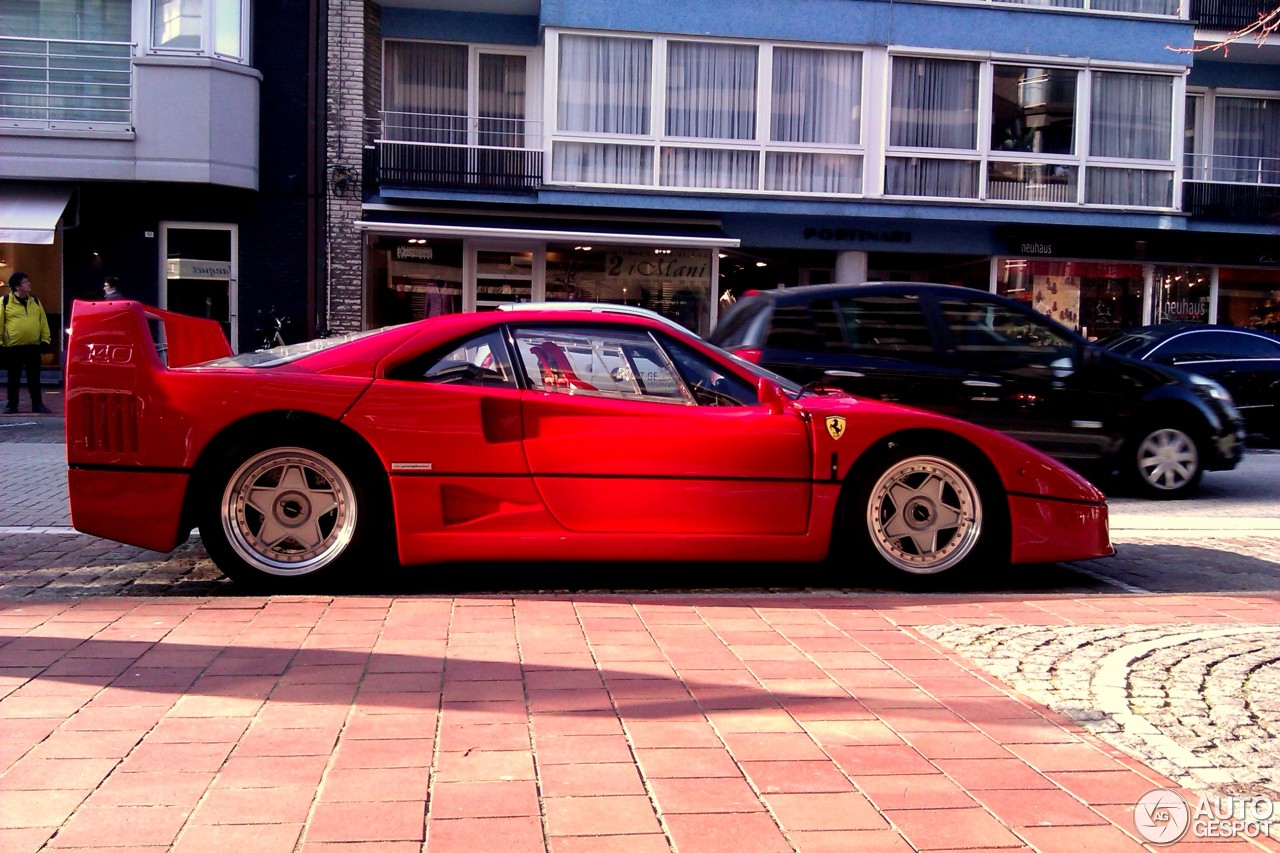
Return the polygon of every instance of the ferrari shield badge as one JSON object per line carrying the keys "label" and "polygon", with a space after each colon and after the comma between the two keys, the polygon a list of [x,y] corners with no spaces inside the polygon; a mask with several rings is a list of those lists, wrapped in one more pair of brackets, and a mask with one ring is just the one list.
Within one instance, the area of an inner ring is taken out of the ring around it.
{"label": "ferrari shield badge", "polygon": [[846,419],[841,416],[828,416],[825,420],[825,424],[828,432],[833,439],[840,439],[845,431]]}

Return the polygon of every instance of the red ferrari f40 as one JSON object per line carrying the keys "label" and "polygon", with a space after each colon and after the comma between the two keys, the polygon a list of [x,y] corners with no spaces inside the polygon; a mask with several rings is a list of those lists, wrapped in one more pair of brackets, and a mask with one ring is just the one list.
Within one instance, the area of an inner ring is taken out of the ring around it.
{"label": "red ferrari f40", "polygon": [[215,564],[234,580],[263,589],[305,589],[324,579],[353,579],[384,566],[502,560],[570,561],[676,560],[737,561],[831,561],[838,582],[855,583],[880,567],[920,576],[1001,565],[1093,558],[1111,554],[1104,495],[1084,478],[1025,444],[975,425],[914,409],[794,384],[652,318],[621,313],[546,310],[460,314],[234,356],[218,324],[125,301],[75,303],[66,372],[66,430],[72,524],[83,532],[159,551],[177,548],[196,527]]}

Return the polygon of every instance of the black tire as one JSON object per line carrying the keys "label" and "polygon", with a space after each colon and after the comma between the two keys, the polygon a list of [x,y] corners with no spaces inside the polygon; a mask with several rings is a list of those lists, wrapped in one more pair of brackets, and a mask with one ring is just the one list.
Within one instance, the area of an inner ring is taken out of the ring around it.
{"label": "black tire", "polygon": [[296,444],[268,439],[246,442],[227,454],[205,480],[199,520],[200,535],[210,556],[222,572],[237,583],[260,592],[296,592],[338,587],[378,566],[389,545],[379,519],[387,518],[380,495],[358,472],[362,471],[353,454],[332,443],[312,440]]}
{"label": "black tire", "polygon": [[944,574],[948,579],[1004,569],[1008,564],[1009,548],[1007,499],[994,473],[985,462],[975,459],[975,450],[932,445],[928,450],[918,444],[889,446],[858,466],[846,489],[843,517],[847,547],[840,550],[853,562],[851,575],[864,567],[900,580],[930,581]]}
{"label": "black tire", "polygon": [[1154,499],[1179,499],[1187,497],[1197,490],[1203,473],[1203,454],[1196,432],[1181,422],[1172,419],[1148,421],[1135,431],[1126,443],[1124,451],[1122,473],[1133,488],[1142,496]]}

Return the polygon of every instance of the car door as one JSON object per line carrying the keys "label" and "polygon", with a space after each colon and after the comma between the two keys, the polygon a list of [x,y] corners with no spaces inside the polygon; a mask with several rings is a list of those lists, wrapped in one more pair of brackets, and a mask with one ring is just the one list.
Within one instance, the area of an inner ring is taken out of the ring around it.
{"label": "car door", "polygon": [[1094,368],[1093,361],[1082,357],[1084,344],[1034,311],[1000,300],[967,294],[962,296],[938,296],[935,303],[945,325],[949,361],[961,374],[958,385],[960,417],[1006,433],[1061,459],[1087,460],[1105,456],[1117,430],[1116,422],[1124,391],[1104,370]]}
{"label": "car door", "polygon": [[593,533],[800,534],[808,528],[812,467],[809,427],[796,413],[775,414],[755,403],[753,385],[703,359],[708,385],[733,386],[733,395],[709,396],[692,385],[687,364],[681,372],[655,335],[641,328],[586,324],[578,326],[512,325],[512,340],[529,384],[522,401],[525,456],[536,487],[554,518],[568,530]]}

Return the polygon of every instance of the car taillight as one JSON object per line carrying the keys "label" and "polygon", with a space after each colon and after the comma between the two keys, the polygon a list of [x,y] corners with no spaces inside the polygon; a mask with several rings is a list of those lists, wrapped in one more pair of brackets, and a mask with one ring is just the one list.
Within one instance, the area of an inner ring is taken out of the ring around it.
{"label": "car taillight", "polygon": [[762,363],[763,350],[756,348],[744,348],[732,350],[735,355],[745,360],[758,365]]}

